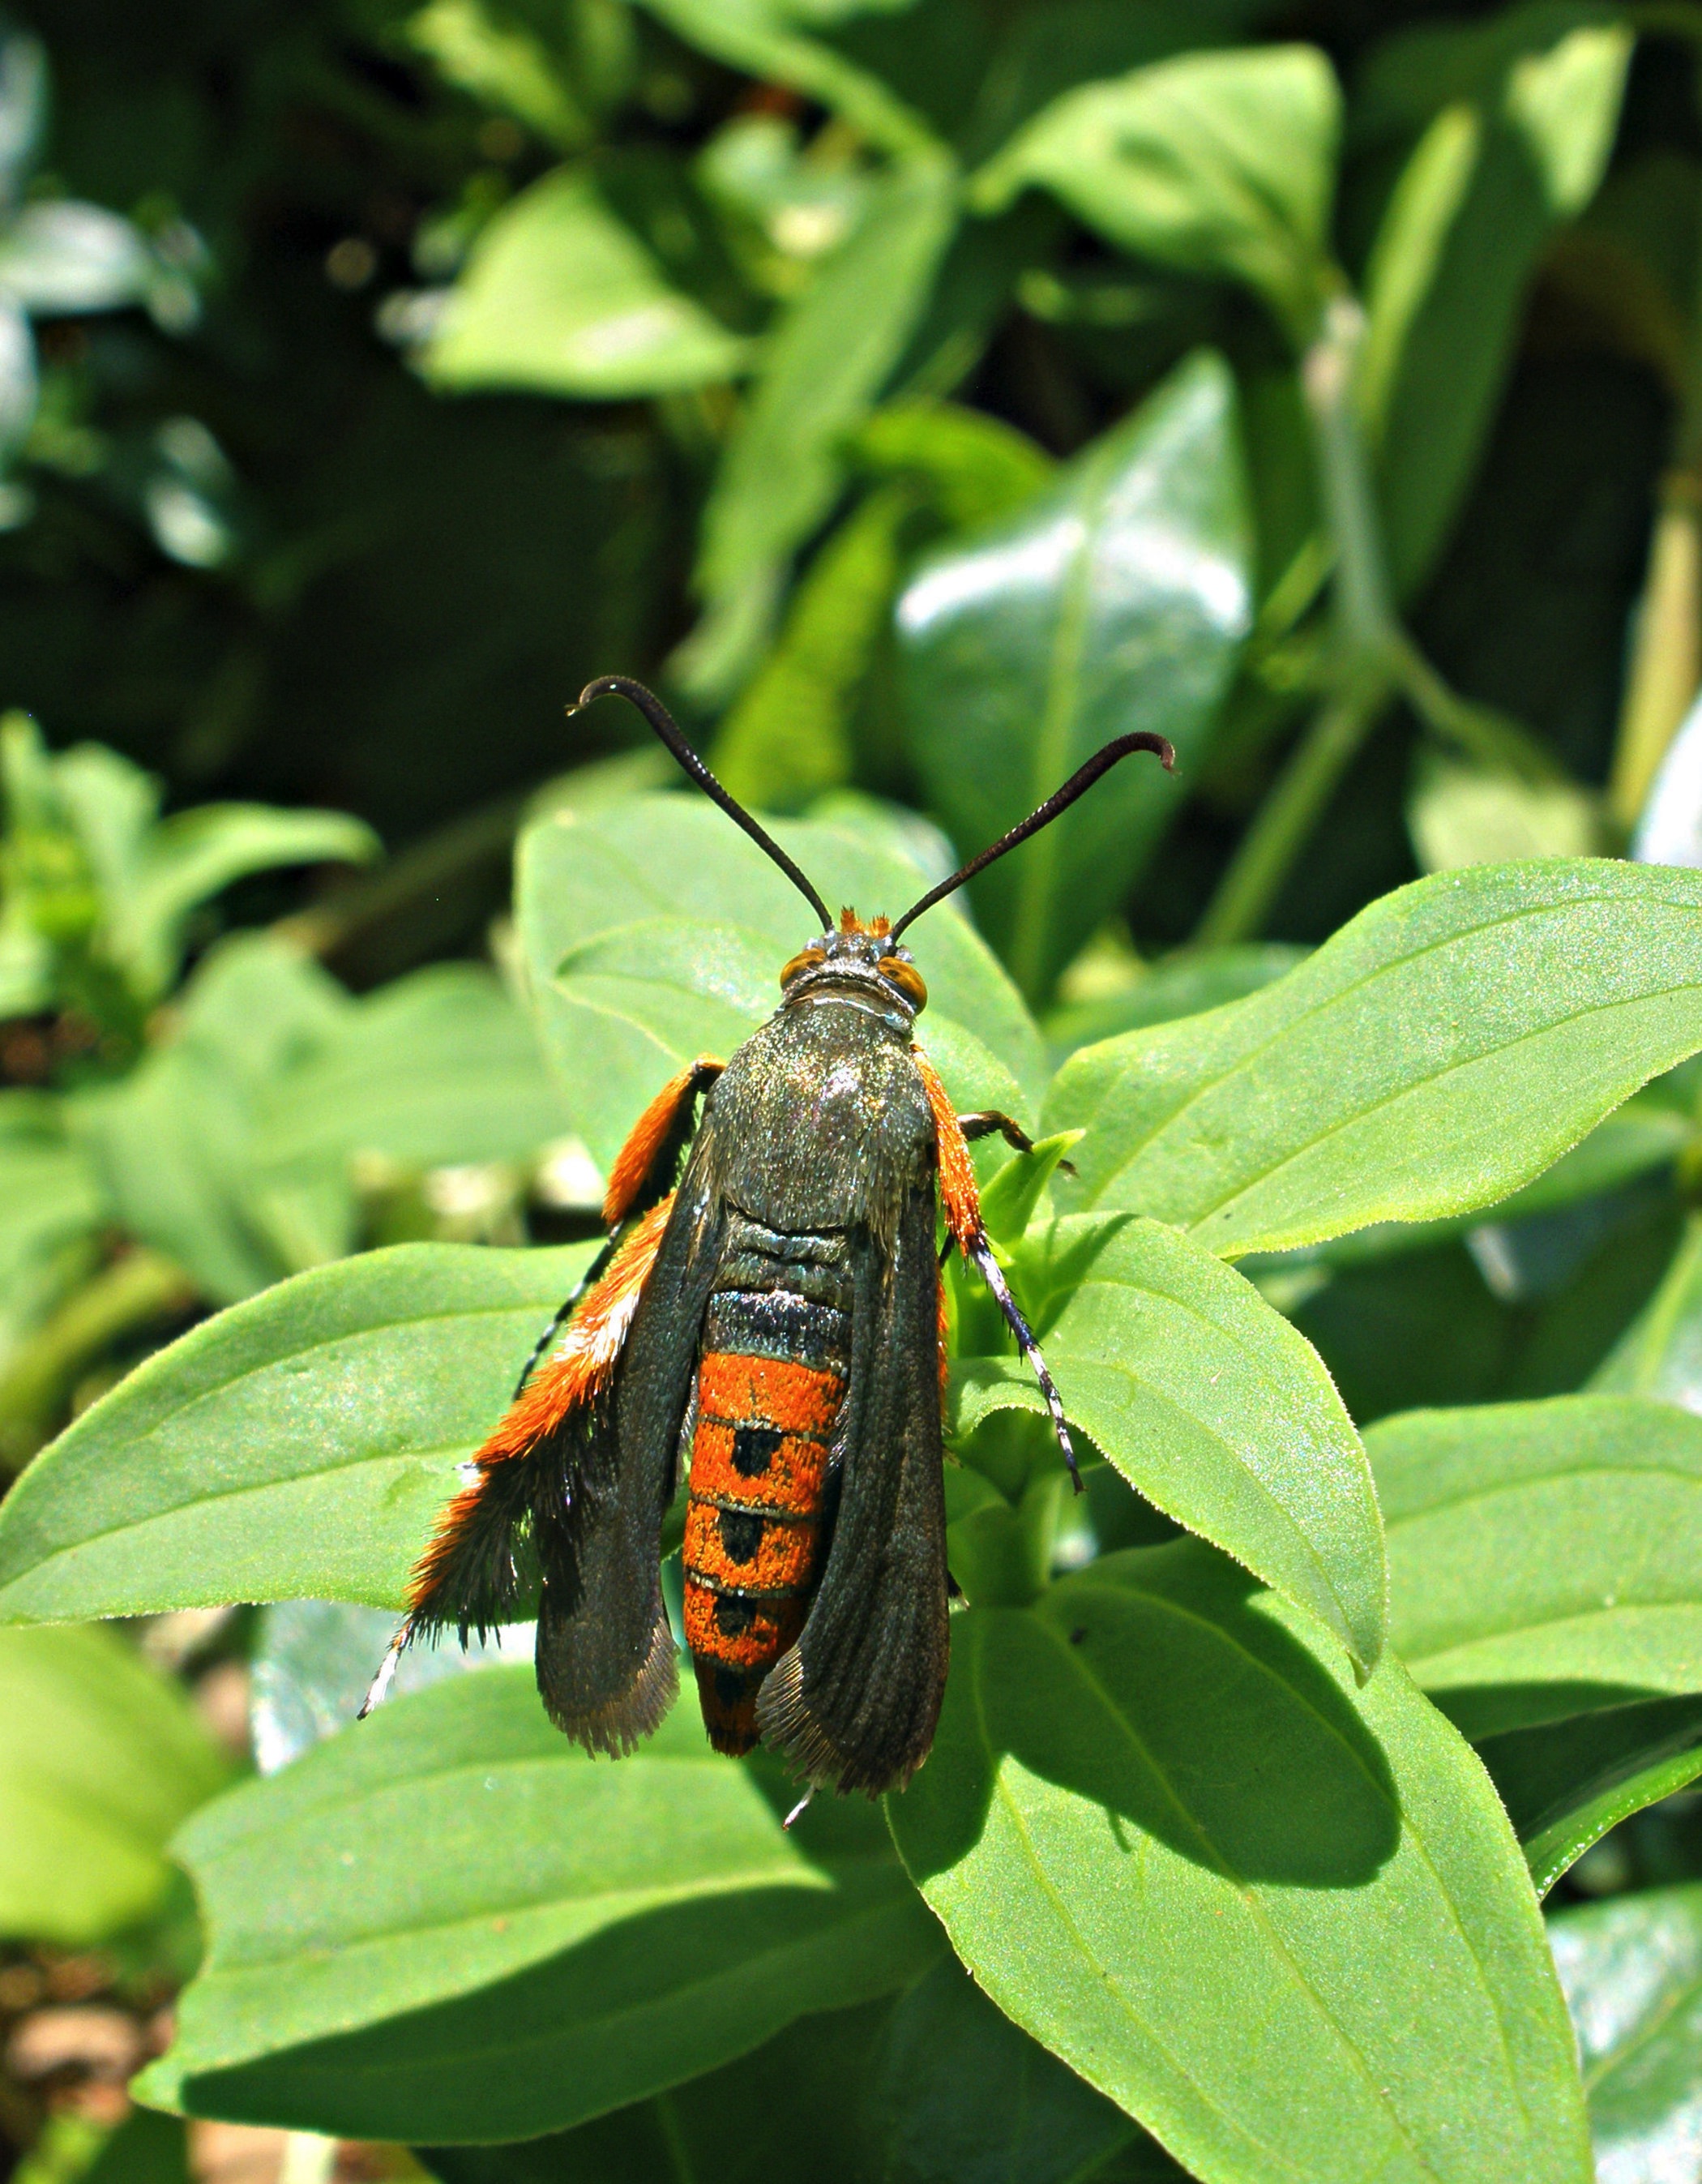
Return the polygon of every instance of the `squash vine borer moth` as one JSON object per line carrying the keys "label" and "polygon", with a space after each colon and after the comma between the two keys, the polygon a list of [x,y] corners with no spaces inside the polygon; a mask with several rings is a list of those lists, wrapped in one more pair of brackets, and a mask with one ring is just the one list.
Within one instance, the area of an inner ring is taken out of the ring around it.
{"label": "squash vine borer moth", "polygon": [[990,1286],[1043,1389],[1071,1474],[1076,1466],[1060,1401],[984,1232],[967,1140],[997,1130],[1021,1150],[1031,1141],[1004,1114],[958,1115],[913,1030],[927,991],[902,934],[915,918],[1057,816],[1121,757],[1140,750],[1174,763],[1164,738],[1135,732],[1110,741],[1033,814],[892,922],[832,915],[800,868],[714,778],[653,694],[623,677],[591,683],[578,703],[615,692],[632,701],[686,771],[777,864],[809,902],[820,929],[781,971],[779,1010],[726,1061],[703,1056],[678,1073],[641,1116],[612,1167],[603,1210],[609,1242],[529,1361],[509,1412],[474,1457],[413,1574],[407,1613],[366,1702],[382,1696],[401,1647],[417,1635],[503,1624],[537,1588],[537,1680],[551,1719],[591,1752],[622,1754],[658,1726],[677,1693],[676,1651],[660,1591],[660,1531],[682,1473],[688,1487],[683,1552],[685,1630],[711,1742],[735,1755],[765,1742],[807,1783],[878,1793],[904,1786],[930,1751],[948,1672],[948,1591],[943,1462],[943,1301],[936,1222]]}

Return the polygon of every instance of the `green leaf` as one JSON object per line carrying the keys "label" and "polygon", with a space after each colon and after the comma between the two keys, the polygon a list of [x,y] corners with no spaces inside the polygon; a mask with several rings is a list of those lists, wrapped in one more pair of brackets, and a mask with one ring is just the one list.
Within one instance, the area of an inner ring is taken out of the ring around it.
{"label": "green leaf", "polygon": [[161,1908],[173,1879],[164,1847],[182,1819],[225,1783],[231,1770],[176,1687],[147,1668],[120,1638],[97,1629],[0,1632],[0,1935],[65,1947],[87,1947],[140,1924]]}
{"label": "green leaf", "polygon": [[[1227,1552],[1320,1620],[1367,1671],[1382,1650],[1388,1596],[1380,1522],[1365,1451],[1315,1351],[1242,1277],[1179,1234],[1153,1222],[1088,1217],[1062,1220],[1031,1234],[1015,1270],[1069,1415],[1149,1502]],[[993,1408],[1040,1406],[1028,1366],[1015,1359],[959,1360],[957,1430],[965,1433]]]}
{"label": "green leaf", "polygon": [[150,832],[142,848],[130,889],[108,903],[110,943],[115,958],[131,970],[145,993],[162,993],[175,975],[181,956],[183,927],[190,911],[242,877],[282,866],[331,862],[364,863],[381,855],[381,845],[370,828],[353,816],[334,811],[285,811],[261,805],[209,804],[168,818]]}
{"label": "green leaf", "polygon": [[1693,1213],[1657,1291],[1593,1378],[1591,1386],[1602,1393],[1632,1394],[1660,1399],[1702,1412],[1702,1219]]}
{"label": "green leaf", "polygon": [[536,36],[511,21],[497,21],[478,0],[431,0],[408,18],[404,31],[409,42],[431,59],[442,76],[482,103],[510,113],[547,142],[568,151],[581,148],[592,135],[592,122],[566,80],[566,71]]}
{"label": "green leaf", "polygon": [[1228,1256],[1316,1242],[1379,1221],[1438,1218],[1495,1202],[1540,1174],[1641,1084],[1702,1045],[1702,876],[1600,861],[1552,860],[1435,875],[1376,901],[1285,978],[1228,1007],[1082,1050],[1062,1068],[1046,1106],[1046,1128],[1087,1130],[1076,1156],[1081,1182],[1059,1190],[1062,1203],[1142,1210],[1181,1227]]}
{"label": "green leaf", "polygon": [[1472,476],[1506,382],[1528,282],[1556,225],[1582,211],[1594,192],[1612,148],[1634,33],[1597,8],[1538,3],[1465,29],[1427,25],[1386,41],[1373,58],[1362,88],[1363,127],[1429,121],[1395,188],[1373,248],[1367,276],[1369,322],[1360,392],[1371,440],[1378,456],[1387,548],[1397,591],[1410,596],[1432,567]]}
{"label": "green leaf", "polygon": [[[1143,407],[1090,447],[1049,490],[1004,523],[938,554],[914,577],[898,604],[898,625],[910,746],[936,811],[968,855],[1024,816],[1113,734],[1139,727],[1164,733],[1176,745],[1181,777],[1197,768],[1249,620],[1246,521],[1234,437],[1232,382],[1221,359],[1204,353],[1186,363]],[[978,917],[1026,994],[1040,997],[1107,912],[1119,905],[1183,791],[1149,757],[1130,760],[1057,822],[973,885]]]}
{"label": "green leaf", "polygon": [[799,585],[776,645],[723,722],[710,755],[721,782],[745,805],[767,811],[799,811],[816,796],[850,782],[856,770],[852,738],[856,703],[886,626],[901,572],[904,535],[915,511],[915,495],[904,485],[891,485],[870,494],[827,543]]}
{"label": "green leaf", "polygon": [[1310,340],[1332,277],[1328,236],[1342,102],[1333,73],[1323,53],[1307,45],[1284,45],[1188,53],[1063,94],[1028,124],[974,179],[971,199],[977,211],[1000,211],[1026,187],[1043,186],[1116,247],[1180,270],[1243,281],[1263,296],[1299,348]]}
{"label": "green leaf", "polygon": [[248,1601],[315,1597],[396,1607],[436,1513],[456,1488],[455,1471],[499,1417],[533,1343],[591,1256],[592,1246],[526,1251],[410,1244],[308,1272],[206,1322],[143,1362],[37,1458],[0,1507],[0,1620],[43,1621]]}
{"label": "green leaf", "polygon": [[923,155],[937,148],[937,141],[921,115],[894,95],[880,77],[858,66],[826,44],[800,31],[799,23],[823,22],[851,8],[786,4],[786,0],[642,0],[642,5],[687,43],[759,81],[783,83],[837,114],[867,141],[901,157]]}
{"label": "green leaf", "polygon": [[1477,1747],[1520,1838],[1535,1886],[1544,1894],[1590,1847],[1621,1821],[1687,1786],[1702,1774],[1702,1695],[1613,1708],[1482,1739]]}
{"label": "green leaf", "polygon": [[1375,1425],[1366,1437],[1388,1529],[1391,1584],[1391,1641],[1420,1683],[1468,1735],[1484,1736],[1647,1696],[1702,1690],[1702,1421],[1667,1405],[1634,1397],[1580,1396],[1537,1402],[1413,1413]]}
{"label": "green leaf", "polygon": [[[693,694],[706,703],[728,695],[743,678],[765,634],[789,558],[830,513],[844,477],[844,442],[872,408],[919,321],[958,220],[959,175],[948,156],[933,154],[906,163],[872,187],[861,220],[766,338],[761,369],[723,458],[704,512],[696,582],[706,614],[678,660]],[[731,13],[726,0],[712,0],[716,11]]]}
{"label": "green leaf", "polygon": [[1196,1015],[1254,992],[1292,970],[1308,951],[1287,944],[1253,943],[1191,951],[1142,971],[1113,992],[1063,1001],[1046,1014],[1043,1027],[1060,1065],[1079,1047],[1131,1031]]}
{"label": "green leaf", "polygon": [[982,1217],[987,1233],[997,1243],[1015,1244],[1026,1230],[1049,1181],[1077,1139],[1069,1132],[1035,1142],[1031,1150],[1004,1164],[981,1195]]}
{"label": "green leaf", "polygon": [[51,1255],[101,1222],[108,1215],[108,1202],[87,1158],[66,1132],[60,1105],[48,1095],[15,1089],[0,1092],[0,1317],[5,1313],[10,1293]]}
{"label": "green leaf", "polygon": [[450,392],[517,387],[581,399],[608,400],[672,393],[729,379],[748,360],[749,345],[727,332],[696,303],[671,287],[637,238],[606,205],[590,176],[580,168],[563,168],[544,176],[496,214],[483,231],[425,353],[424,367],[431,384]]}
{"label": "green leaf", "polygon": [[1043,488],[1056,473],[1057,465],[1035,442],[1002,420],[959,404],[910,399],[890,404],[870,416],[855,438],[854,451],[859,467],[876,476],[910,482],[924,493],[943,522],[954,529],[997,520],[1011,513]]}
{"label": "green leaf", "polygon": [[1576,2025],[1600,2179],[1615,2184],[1687,2184],[1695,2170],[1697,2105],[1702,2095],[1702,1885],[1645,1892],[1556,1914],[1549,1926],[1556,1964]]}
{"label": "green leaf", "polygon": [[873,1997],[912,1979],[937,1953],[937,1936],[898,1867],[879,1814],[865,1804],[821,1801],[789,1835],[780,1825],[792,1797],[779,1777],[711,1754],[691,1708],[681,1707],[639,1752],[614,1766],[590,1758],[550,1726],[526,1669],[492,1669],[402,1700],[271,1778],[224,1799],[179,1838],[211,1930],[206,1966],[183,1998],[175,2045],[141,2090],[196,2112],[370,2138],[490,2141],[557,2130],[648,2096],[750,2051],[801,2013]]}
{"label": "green leaf", "polygon": [[528,1018],[487,970],[470,964],[442,964],[412,974],[379,991],[341,1017],[309,1061],[273,1078],[257,1100],[253,1159],[259,1167],[329,1163],[342,1170],[356,1153],[375,1153],[420,1168],[462,1162],[524,1160],[569,1128],[565,1103],[548,1077]]}
{"label": "green leaf", "polygon": [[1423,766],[1407,809],[1409,830],[1420,867],[1428,872],[1544,855],[1586,855],[1597,848],[1600,833],[1594,802],[1587,792],[1566,781],[1528,782],[1485,769],[1434,759]]}
{"label": "green leaf", "polygon": [[[574,1123],[605,1171],[643,1108],[669,1078],[701,1052],[726,1056],[778,1006],[778,970],[814,933],[813,914],[784,877],[713,808],[672,795],[637,800],[594,813],[558,812],[527,831],[520,845],[515,894],[520,934],[544,1047],[565,1090]],[[995,1106],[1021,1116],[1044,1080],[1038,1034],[1008,980],[962,916],[944,908],[917,930],[916,950],[931,999],[916,1029],[962,1111]],[[826,901],[895,916],[932,883],[902,847],[896,827],[882,833],[866,822],[856,828],[820,823],[776,827],[776,836],[809,874]]]}
{"label": "green leaf", "polygon": [[[713,2184],[868,2184],[870,2153],[862,2114],[865,2079],[893,2010],[885,2000],[800,2018],[755,2051],[654,2096],[562,2132],[518,2144],[414,2149],[442,2184],[648,2184],[651,2179],[713,2179]],[[889,2184],[909,2184],[902,2171]]]}
{"label": "green leaf", "polygon": [[1316,1649],[1309,1624],[1203,1547],[1183,1543],[1108,1557],[1023,1610],[971,1610],[953,1620],[953,1673],[932,1758],[889,1814],[903,1858],[978,1981],[1008,2014],[1151,2129],[1195,2175],[1215,2184],[1361,2184],[1368,2177],[1586,2184],[1589,2171],[1571,2042],[1521,1858],[1492,1790],[1469,1751],[1391,1661],[1360,1691],[1332,1648]]}

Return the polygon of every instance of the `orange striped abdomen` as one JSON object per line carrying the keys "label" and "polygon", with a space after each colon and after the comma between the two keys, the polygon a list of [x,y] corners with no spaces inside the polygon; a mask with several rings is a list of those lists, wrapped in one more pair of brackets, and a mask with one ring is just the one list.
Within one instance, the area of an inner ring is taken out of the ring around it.
{"label": "orange striped abdomen", "polygon": [[754,1747],[756,1695],[764,1676],[799,1635],[825,1552],[829,1449],[844,1393],[850,1323],[843,1312],[783,1291],[726,1291],[712,1298],[699,1366],[683,1558],[685,1630],[694,1660],[704,1719],[716,1749],[737,1753]]}

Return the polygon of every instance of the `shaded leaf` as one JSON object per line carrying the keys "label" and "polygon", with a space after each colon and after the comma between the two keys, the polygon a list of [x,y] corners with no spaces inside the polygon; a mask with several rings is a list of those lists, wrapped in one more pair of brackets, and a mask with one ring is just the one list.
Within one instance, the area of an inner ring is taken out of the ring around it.
{"label": "shaded leaf", "polygon": [[456,1488],[455,1471],[499,1417],[535,1340],[589,1258],[592,1246],[512,1252],[447,1245],[409,1245],[372,1253],[296,1277],[197,1327],[142,1363],[38,1457],[0,1507],[0,1619],[34,1621],[269,1599],[341,1598],[394,1607],[437,1512]]}
{"label": "shaded leaf", "polygon": [[1391,1641],[1419,1682],[1468,1734],[1481,1736],[1642,1697],[1702,1690],[1702,1422],[1670,1406],[1632,1397],[1582,1396],[1388,1418],[1369,1430],[1367,1441],[1388,1529],[1391,1587]]}
{"label": "shaded leaf", "polygon": [[1554,227],[1582,210],[1595,191],[1613,144],[1634,33],[1597,8],[1537,3],[1467,27],[1423,25],[1385,42],[1374,56],[1360,92],[1365,129],[1421,118],[1430,122],[1398,184],[1374,247],[1367,277],[1369,327],[1362,389],[1371,438],[1377,454],[1388,554],[1398,591],[1411,593],[1432,568],[1474,471],[1510,365],[1527,286]]}
{"label": "shaded leaf", "polygon": [[1098,997],[1061,1001],[1047,1013],[1042,1026],[1060,1065],[1077,1048],[1127,1032],[1200,1013],[1253,993],[1292,970],[1308,951],[1286,944],[1250,943],[1190,951],[1144,970],[1121,989]]}
{"label": "shaded leaf", "polygon": [[1577,2031],[1600,2184],[1687,2184],[1695,2173],[1698,2107],[1702,2103],[1702,1886],[1651,1891],[1554,1916],[1549,1929],[1555,1961]]}
{"label": "shaded leaf", "polygon": [[1046,1127],[1087,1129],[1076,1156],[1081,1182],[1059,1189],[1061,1202],[1148,1211],[1230,1256],[1312,1242],[1383,1220],[1436,1218],[1495,1202],[1538,1176],[1641,1084],[1702,1046],[1702,883],[1694,875],[1599,861],[1548,860],[1433,876],[1376,901],[1288,976],[1229,1007],[1080,1050],[1062,1068],[1046,1105]]}
{"label": "shaded leaf", "polygon": [[1586,855],[1597,848],[1599,832],[1594,805],[1586,792],[1566,782],[1531,783],[1477,768],[1436,760],[1424,767],[1408,808],[1409,829],[1420,867],[1428,872],[1543,855]]}
{"label": "shaded leaf", "polygon": [[1702,1221],[1692,1214],[1654,1296],[1597,1372],[1590,1384],[1599,1392],[1643,1396],[1678,1405],[1693,1412],[1702,1412]]}
{"label": "shaded leaf", "polygon": [[937,1936],[898,1867],[879,1814],[866,1804],[826,1801],[787,1835],[786,1784],[710,1753],[691,1709],[681,1707],[639,1752],[615,1766],[590,1758],[550,1726],[526,1669],[497,1669],[419,1693],[210,1810],[179,1840],[211,1929],[206,1966],[183,1998],[175,2043],[142,2090],[197,2112],[369,2137],[479,2141],[534,2135],[620,2107],[748,2052],[802,2012],[871,1998],[914,1978],[938,1951]]}
{"label": "shaded leaf", "polygon": [[[565,1091],[573,1123],[605,1171],[645,1105],[677,1070],[700,1053],[727,1054],[774,1011],[779,969],[813,933],[813,914],[785,878],[713,808],[681,796],[638,800],[590,814],[556,813],[526,832],[520,845],[516,910],[533,1004],[547,1052]],[[962,1111],[995,1106],[1021,1115],[1044,1080],[1038,1036],[1009,981],[961,915],[944,907],[916,931],[915,948],[931,999],[916,1029]],[[818,822],[775,829],[829,903],[895,915],[931,884],[893,829],[877,830],[866,817],[855,828]]]}
{"label": "shaded leaf", "polygon": [[[875,187],[859,224],[769,334],[747,407],[726,448],[704,512],[696,582],[706,613],[679,662],[694,694],[706,701],[727,695],[741,680],[764,638],[789,558],[831,511],[844,476],[843,443],[874,404],[921,317],[957,220],[958,176],[951,160],[940,153],[909,162]],[[724,0],[713,0],[716,13],[732,14]]]}
{"label": "shaded leaf", "polygon": [[750,348],[669,283],[640,241],[606,205],[589,174],[565,167],[545,176],[498,213],[483,231],[425,354],[425,370],[432,383],[449,392],[515,387],[583,399],[607,400],[676,392],[730,378],[747,363]]}
{"label": "shaded leaf", "polygon": [[[1382,1652],[1388,1599],[1381,1529],[1369,1469],[1357,1435],[1315,1351],[1243,1278],[1177,1233],[1153,1222],[1088,1217],[1062,1220],[1032,1234],[1015,1269],[1069,1415],[1150,1503],[1222,1549],[1318,1618],[1365,1669]],[[1041,1404],[1029,1368],[1016,1359],[962,1359],[956,1368],[958,1431],[965,1432],[994,1407]]]}
{"label": "shaded leaf", "polygon": [[176,1687],[146,1667],[120,1639],[101,1630],[0,1631],[0,1935],[66,1947],[86,1947],[140,1924],[162,1906],[172,1880],[165,1844],[182,1819],[225,1784],[231,1771]]}
{"label": "shaded leaf", "polygon": [[63,199],[28,204],[0,236],[0,287],[29,312],[46,316],[105,311],[145,301],[156,276],[155,261],[143,237],[131,221],[97,205]]}
{"label": "shaded leaf", "polygon": [[[1023,817],[1112,735],[1138,727],[1165,734],[1176,746],[1181,775],[1197,766],[1249,616],[1245,516],[1233,439],[1232,384],[1220,359],[1203,354],[1182,366],[1147,404],[1093,444],[1052,488],[999,526],[954,545],[926,562],[904,590],[897,615],[911,749],[937,811],[967,856]],[[1182,793],[1152,758],[1129,760],[1053,826],[973,884],[978,916],[1026,994],[1040,997],[1107,912],[1119,904]]]}
{"label": "shaded leaf", "polygon": [[1589,2172],[1571,2039],[1523,1864],[1493,1793],[1467,1748],[1391,1662],[1363,1690],[1293,1614],[1202,1546],[1188,1543],[1118,1555],[1054,1587],[1034,1609],[971,1612],[954,1619],[954,1670],[931,1763],[889,1810],[902,1857],[978,1981],[1010,2015],[1154,2131],[1201,2178],[1257,2184],[1282,2175],[1314,2184],[1404,2178],[1586,2181]]}
{"label": "shaded leaf", "polygon": [[1687,1696],[1609,1708],[1481,1739],[1477,1747],[1522,1844],[1535,1886],[1545,1892],[1590,1847],[1621,1821],[1685,1787],[1702,1774],[1702,1696]]}
{"label": "shaded leaf", "polygon": [[1311,338],[1331,276],[1327,226],[1333,192],[1341,97],[1328,61],[1312,46],[1285,45],[1185,54],[1063,94],[1031,122],[974,178],[972,202],[979,211],[1001,210],[1022,187],[1043,185],[1116,246],[1176,270],[1243,281],[1263,296],[1299,347]]}

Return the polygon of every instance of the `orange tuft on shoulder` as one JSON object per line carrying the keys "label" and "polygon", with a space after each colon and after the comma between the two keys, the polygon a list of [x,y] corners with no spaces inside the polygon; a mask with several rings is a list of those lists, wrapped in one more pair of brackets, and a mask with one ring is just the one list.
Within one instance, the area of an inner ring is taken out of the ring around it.
{"label": "orange tuft on shoulder", "polygon": [[982,1242],[984,1234],[973,1163],[949,1095],[925,1050],[918,1045],[911,1048],[935,1121],[942,1201],[948,1230],[966,1255]]}

